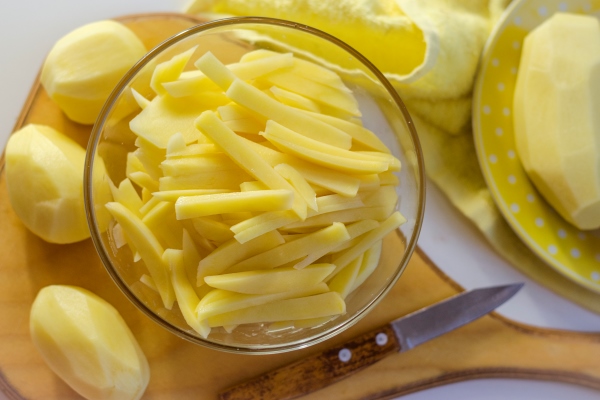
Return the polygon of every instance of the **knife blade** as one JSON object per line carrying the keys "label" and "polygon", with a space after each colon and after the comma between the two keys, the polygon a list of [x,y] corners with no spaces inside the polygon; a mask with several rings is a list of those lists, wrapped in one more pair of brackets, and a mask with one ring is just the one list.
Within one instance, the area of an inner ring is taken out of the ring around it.
{"label": "knife blade", "polygon": [[221,400],[275,400],[292,399],[318,390],[359,371],[393,353],[407,351],[419,345],[471,322],[489,313],[508,300],[521,289],[523,283],[476,289],[464,292],[395,320],[385,325],[319,353],[307,357],[227,389],[219,394]]}

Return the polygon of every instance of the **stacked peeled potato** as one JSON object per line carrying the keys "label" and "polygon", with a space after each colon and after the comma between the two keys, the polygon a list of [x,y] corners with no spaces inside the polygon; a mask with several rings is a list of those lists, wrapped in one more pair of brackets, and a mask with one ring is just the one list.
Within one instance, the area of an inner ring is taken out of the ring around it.
{"label": "stacked peeled potato", "polygon": [[134,261],[143,260],[148,272],[139,279],[158,292],[165,308],[171,309],[176,301],[188,325],[205,338],[213,327],[223,327],[228,331],[241,324],[274,323],[303,327],[317,325],[345,312],[345,299],[377,268],[384,238],[406,220],[396,209],[399,162],[375,134],[361,125],[358,101],[335,72],[290,54],[257,49],[244,55],[237,63],[224,65],[210,52],[204,54],[188,69],[195,47],[157,66],[151,79],[152,99],[133,92],[142,110],[131,120],[129,127],[136,136],[136,149],[127,155],[126,179],[112,184],[113,201],[105,205],[114,218],[108,233],[118,248],[129,247]]}

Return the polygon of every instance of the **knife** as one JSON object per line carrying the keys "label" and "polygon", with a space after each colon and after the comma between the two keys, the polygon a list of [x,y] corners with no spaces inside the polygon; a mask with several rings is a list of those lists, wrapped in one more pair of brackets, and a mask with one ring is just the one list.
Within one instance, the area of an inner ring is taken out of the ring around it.
{"label": "knife", "polygon": [[481,317],[492,311],[509,299],[521,289],[523,283],[483,288],[464,292],[395,320],[390,323],[331,348],[227,389],[219,394],[221,400],[275,400],[292,399],[320,389],[349,376],[393,353],[407,351],[421,344],[460,327]]}

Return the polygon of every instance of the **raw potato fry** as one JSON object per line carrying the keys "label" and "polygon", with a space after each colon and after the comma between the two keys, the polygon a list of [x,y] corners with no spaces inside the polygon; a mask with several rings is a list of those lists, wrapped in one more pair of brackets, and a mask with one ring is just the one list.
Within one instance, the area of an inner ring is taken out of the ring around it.
{"label": "raw potato fry", "polygon": [[244,243],[252,239],[260,236],[268,232],[279,228],[298,220],[298,216],[292,212],[288,211],[274,211],[257,215],[257,216],[246,219],[234,225],[230,228],[235,234],[234,238],[240,243]]}
{"label": "raw potato fry", "polygon": [[247,294],[237,293],[219,289],[214,289],[205,296],[200,302],[196,310],[199,318],[204,319],[220,314],[263,304],[277,300],[281,300],[311,296],[328,292],[329,290],[328,286],[322,282],[312,287],[309,287],[283,292],[268,294]]}
{"label": "raw potato fry", "polygon": [[226,213],[246,211],[274,211],[287,210],[292,207],[294,197],[294,193],[289,190],[277,189],[279,190],[267,190],[225,193],[181,197],[176,201],[175,206],[176,215],[178,220]]}
{"label": "raw potato fry", "polygon": [[398,202],[396,171],[400,171],[400,162],[374,133],[361,124],[356,98],[336,73],[293,55],[263,50],[250,51],[237,63],[226,65],[209,52],[194,61],[197,70],[183,71],[194,55],[195,48],[157,66],[150,83],[157,96],[149,100],[132,91],[141,110],[131,121],[130,128],[137,136],[136,149],[127,154],[126,179],[110,187],[115,201],[106,206],[116,220],[110,233],[118,248],[128,245],[136,260],[143,259],[150,274],[141,277],[137,285],[157,288],[144,291],[146,297],[157,291],[167,309],[176,301],[187,324],[202,338],[217,326],[229,333],[241,324],[272,323],[270,329],[301,329],[322,325],[345,312],[345,299],[371,275],[380,261],[382,238],[405,221],[399,212],[394,212]]}
{"label": "raw potato fry", "polygon": [[[248,173],[263,183],[271,189],[275,190],[280,189],[295,191],[289,183],[273,170],[273,168],[268,164],[256,153],[251,149],[245,146],[243,141],[232,131],[224,125],[213,112],[207,111],[200,115],[196,121],[196,126],[200,129],[219,146],[237,163]],[[303,220],[306,216],[306,206],[299,196],[294,195],[292,210]]]}
{"label": "raw potato fry", "polygon": [[143,222],[124,206],[116,202],[106,203],[106,207],[123,229],[128,237],[139,252],[147,267],[158,289],[164,305],[166,309],[171,309],[175,300],[175,296],[167,268],[162,259],[163,248],[148,227]]}
{"label": "raw potato fry", "polygon": [[186,322],[201,336],[206,338],[210,332],[210,329],[206,323],[198,318],[196,313],[196,309],[200,301],[197,295],[187,277],[184,266],[183,255],[183,250],[166,249],[163,255],[163,260],[169,267],[174,290],[177,300],[178,305]]}
{"label": "raw potato fry", "polygon": [[150,85],[153,90],[159,95],[163,95],[168,92],[163,88],[163,83],[173,81],[179,78],[180,75],[197,47],[197,45],[189,50],[175,56],[168,61],[162,63],[156,66],[152,75]]}
{"label": "raw potato fry", "polygon": [[245,324],[263,322],[273,322],[277,321],[309,319],[342,314],[345,312],[345,302],[337,292],[328,292],[322,294],[299,298],[275,301],[260,305],[221,314],[208,318],[207,321],[210,327]]}
{"label": "raw potato fry", "polygon": [[204,284],[204,276],[220,274],[231,266],[245,259],[272,249],[285,242],[277,230],[273,230],[247,242],[241,243],[233,239],[221,245],[199,263],[197,277],[197,286]]}
{"label": "raw potato fry", "polygon": [[300,259],[315,251],[335,243],[338,244],[350,239],[348,232],[344,224],[336,222],[327,227],[305,236],[299,239],[281,245],[273,249],[246,259],[232,266],[228,271],[231,272],[239,272],[248,271],[256,269],[268,269],[278,267],[288,262]]}
{"label": "raw potato fry", "polygon": [[315,286],[323,281],[336,267],[331,264],[314,264],[301,270],[290,268],[279,268],[267,270],[258,270],[209,276],[204,278],[207,285],[215,288],[239,293],[252,294],[269,294],[274,293],[287,292],[301,288]]}
{"label": "raw potato fry", "polygon": [[230,86],[226,93],[227,96],[241,105],[258,113],[291,129],[295,129],[306,136],[343,149],[349,149],[351,145],[351,136],[340,130],[311,117],[301,111],[283,104],[272,98],[255,87],[238,79],[236,79]]}

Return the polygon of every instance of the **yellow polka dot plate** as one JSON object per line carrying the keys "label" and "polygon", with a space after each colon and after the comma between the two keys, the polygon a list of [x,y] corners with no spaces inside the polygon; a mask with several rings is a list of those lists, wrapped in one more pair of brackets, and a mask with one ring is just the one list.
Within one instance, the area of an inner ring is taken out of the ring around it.
{"label": "yellow polka dot plate", "polygon": [[589,289],[600,292],[600,231],[580,231],[561,218],[536,190],[523,169],[517,155],[513,133],[512,105],[523,40],[528,33],[556,12],[582,13],[600,16],[600,0],[524,0],[513,2],[492,33],[485,47],[475,88],[473,108],[473,127],[476,150],[483,174],[494,199],[506,220],[521,239],[542,259],[550,266],[565,276]]}

